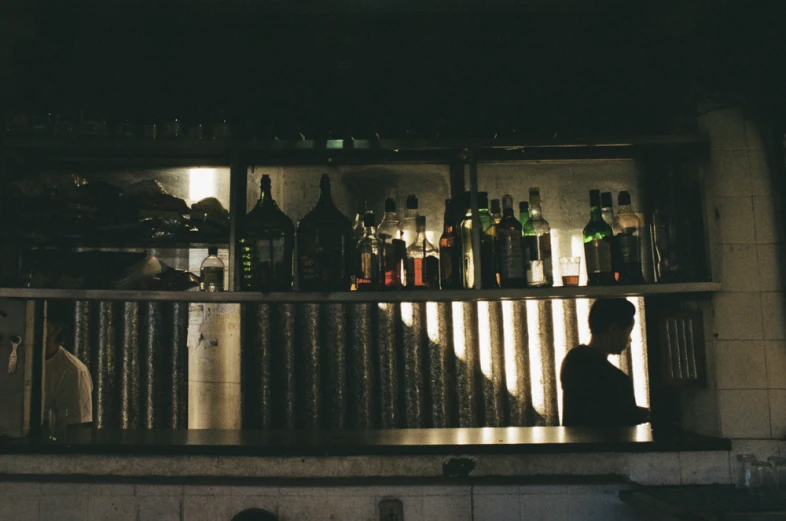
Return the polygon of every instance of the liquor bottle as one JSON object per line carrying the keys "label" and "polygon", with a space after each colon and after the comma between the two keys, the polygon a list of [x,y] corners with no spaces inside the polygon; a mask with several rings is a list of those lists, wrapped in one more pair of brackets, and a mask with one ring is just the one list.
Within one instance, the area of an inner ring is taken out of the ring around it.
{"label": "liquor bottle", "polygon": [[387,243],[391,243],[393,239],[398,239],[400,236],[400,222],[396,213],[396,201],[392,198],[386,198],[384,205],[385,212],[377,230],[378,239]]}
{"label": "liquor bottle", "polygon": [[501,208],[501,204],[500,199],[491,199],[491,216],[493,220],[495,225],[499,224],[502,218]]}
{"label": "liquor bottle", "polygon": [[632,209],[630,193],[622,190],[618,195],[619,209],[615,220],[614,239],[616,246],[617,260],[616,265],[619,271],[619,282],[623,284],[641,284],[645,282],[642,271],[641,252],[641,246],[639,233],[641,222]]}
{"label": "liquor bottle", "polygon": [[524,227],[530,218],[529,205],[529,201],[519,201],[519,221],[522,227],[522,236]]}
{"label": "liquor bottle", "polygon": [[[497,274],[497,242],[496,229],[488,207],[488,192],[478,192],[478,216],[480,224],[480,239],[481,287],[485,289],[498,287]],[[472,236],[473,232],[472,214],[469,208],[462,223],[462,242],[464,278],[464,288],[471,289],[475,287],[475,271]],[[465,196],[469,201],[469,192]]]}
{"label": "liquor bottle", "polygon": [[208,255],[202,263],[200,269],[200,291],[215,292],[224,291],[224,275],[225,267],[223,262],[218,256],[218,247],[210,247],[208,250]]}
{"label": "liquor bottle", "polygon": [[366,212],[363,219],[364,231],[363,236],[359,242],[357,247],[358,257],[356,277],[356,286],[358,291],[371,290],[377,290],[381,289],[382,283],[382,269],[381,242],[377,237],[375,225],[375,216],[373,212]]}
{"label": "liquor bottle", "polygon": [[292,266],[295,228],[291,220],[281,211],[271,195],[271,181],[269,175],[262,175],[260,199],[257,204],[246,217],[240,241],[242,272],[242,288],[248,291],[279,291],[291,289],[293,276]]}
{"label": "liquor bottle", "polygon": [[353,228],[353,233],[357,241],[360,241],[364,235],[365,231],[364,222],[364,216],[366,212],[367,205],[365,200],[357,202],[357,210],[354,221]]}
{"label": "liquor bottle", "polygon": [[456,213],[451,199],[445,200],[445,208],[443,233],[439,241],[440,279],[440,285],[441,289],[462,289],[462,272],[461,268],[462,260],[461,242],[460,235],[456,226]]}
{"label": "liquor bottle", "polygon": [[521,225],[514,214],[512,197],[507,193],[502,199],[503,211],[503,216],[497,227],[500,273],[500,286],[504,288],[522,288],[527,286],[524,242]]}
{"label": "liquor bottle", "polygon": [[524,237],[527,254],[526,261],[528,286],[537,287],[549,287],[553,285],[552,257],[549,223],[542,216],[539,188],[529,188],[530,200],[529,204],[530,212],[530,219],[522,226],[522,233]]}
{"label": "liquor bottle", "polygon": [[589,285],[606,285],[615,283],[611,261],[611,250],[612,228],[603,220],[601,208],[601,199],[599,190],[590,190],[590,220],[583,232],[583,237],[587,272]]}
{"label": "liquor bottle", "polygon": [[417,197],[414,195],[409,195],[406,200],[406,211],[404,219],[401,225],[401,238],[405,243],[408,248],[416,238],[417,234],[418,201]]}
{"label": "liquor bottle", "polygon": [[613,208],[612,196],[612,192],[601,192],[601,211],[603,219],[612,229],[611,256],[612,270],[615,281],[619,281],[620,277],[619,267],[617,264],[619,258],[619,254],[616,240],[613,238],[622,230],[619,230],[616,221]]}
{"label": "liquor bottle", "polygon": [[411,245],[407,247],[406,253],[407,261],[407,269],[406,276],[408,289],[438,289],[440,280],[439,273],[439,254],[432,244],[428,240],[425,235],[426,227],[426,220],[425,216],[418,216],[416,223],[417,236]]}
{"label": "liquor bottle", "polygon": [[330,179],[327,174],[323,174],[320,181],[321,194],[316,205],[298,224],[297,231],[298,282],[300,291],[345,291],[350,289],[355,246],[351,221],[337,209],[332,199]]}

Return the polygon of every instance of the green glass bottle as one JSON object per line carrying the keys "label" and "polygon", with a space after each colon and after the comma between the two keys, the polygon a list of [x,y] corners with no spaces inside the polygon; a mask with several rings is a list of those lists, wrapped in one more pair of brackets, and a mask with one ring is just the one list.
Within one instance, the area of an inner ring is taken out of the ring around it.
{"label": "green glass bottle", "polygon": [[539,188],[530,188],[529,192],[530,198],[529,204],[530,218],[522,227],[522,233],[525,239],[527,270],[527,281],[529,287],[551,287],[553,283],[551,242],[550,237],[550,225],[542,216],[541,204]]}
{"label": "green glass bottle", "polygon": [[614,274],[612,267],[612,239],[613,235],[612,228],[604,221],[601,206],[601,196],[599,190],[590,190],[590,220],[583,232],[583,237],[585,253],[585,260],[589,285],[609,285],[615,283]]}
{"label": "green glass bottle", "polygon": [[497,227],[500,273],[500,286],[504,288],[521,288],[526,287],[526,270],[524,242],[521,225],[514,215],[513,200],[509,194],[505,194],[502,199],[503,216]]}
{"label": "green glass bottle", "polygon": [[[481,287],[485,289],[498,287],[497,274],[497,229],[488,208],[488,192],[478,192],[478,217],[480,224],[480,239]],[[468,289],[475,287],[475,272],[472,235],[473,230],[471,209],[469,209],[462,223],[462,245],[464,260],[464,287]],[[469,196],[468,192],[464,195],[469,202]]]}
{"label": "green glass bottle", "polygon": [[242,227],[239,243],[241,255],[242,281],[242,288],[247,291],[278,291],[291,290],[293,275],[292,269],[295,225],[280,209],[271,196],[271,178],[267,175],[262,175],[260,199],[257,204],[246,217]]}

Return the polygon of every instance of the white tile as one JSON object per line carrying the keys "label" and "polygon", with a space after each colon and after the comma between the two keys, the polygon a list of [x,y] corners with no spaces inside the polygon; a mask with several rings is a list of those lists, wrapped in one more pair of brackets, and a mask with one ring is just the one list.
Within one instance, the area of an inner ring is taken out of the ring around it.
{"label": "white tile", "polygon": [[327,497],[327,487],[308,487],[288,486],[278,488],[281,496],[298,496],[321,497]]}
{"label": "white tile", "polygon": [[375,494],[379,497],[422,497],[424,487],[420,486],[397,486],[381,486],[375,487]]}
{"label": "white tile", "polygon": [[135,485],[135,495],[140,496],[182,496],[184,492],[184,485]]}
{"label": "white tile", "polygon": [[474,499],[474,521],[519,521],[520,517],[520,501],[518,495],[476,495]]}
{"label": "white tile", "polygon": [[684,429],[698,434],[710,436],[720,436],[720,419],[718,405],[717,389],[712,388],[704,389],[698,388],[696,389],[686,389],[679,393],[682,425]]}
{"label": "white tile", "polygon": [[784,273],[786,245],[780,244],[758,244],[757,249],[758,267],[760,283],[760,287],[762,291],[779,291],[784,289]]}
{"label": "white tile", "polygon": [[38,521],[39,517],[39,503],[38,499],[33,500],[33,498],[21,499],[3,495],[0,499],[0,519],[11,521]]}
{"label": "white tile", "polygon": [[758,268],[757,249],[756,245],[750,244],[722,244],[721,267],[721,278],[724,291],[735,291],[742,292],[755,290],[760,287],[760,282]]}
{"label": "white tile", "polygon": [[786,307],[784,304],[784,298],[786,298],[786,293],[782,292],[766,292],[761,294],[761,303],[762,309],[764,338],[770,340],[781,340],[786,339]]}
{"label": "white tile", "polygon": [[384,495],[375,498],[375,507],[378,512],[378,503],[384,499],[398,499],[402,501],[402,503],[404,514],[404,519],[407,521],[431,521],[423,516],[423,499],[422,495],[410,495],[396,496]]}
{"label": "white tile", "polygon": [[40,502],[39,521],[84,521],[88,515],[88,506],[89,498],[86,496],[41,496]]}
{"label": "white tile", "polygon": [[681,479],[683,485],[714,484],[726,484],[730,482],[729,457],[728,452],[722,451],[716,452],[680,452]]}
{"label": "white tile", "polygon": [[135,498],[131,496],[97,496],[89,498],[89,513],[88,517],[89,521],[135,521],[136,517],[135,506]]}
{"label": "white tile", "polygon": [[715,197],[715,207],[717,211],[719,236],[722,244],[751,244],[756,242],[754,223],[753,202],[751,197]]}
{"label": "white tile", "polygon": [[232,496],[279,496],[279,487],[257,486],[232,486]]}
{"label": "white tile", "polygon": [[232,487],[228,486],[214,486],[192,485],[186,485],[183,490],[184,496],[228,496],[232,495]]}
{"label": "white tile", "polygon": [[767,377],[768,387],[774,389],[786,389],[786,342],[782,341],[766,341],[765,346]]}
{"label": "white tile", "polygon": [[239,511],[232,501],[233,498],[228,496],[213,496],[186,496],[183,500],[183,521],[209,521],[230,520]]}
{"label": "white tile", "polygon": [[718,389],[767,389],[767,376],[764,347],[762,341],[716,341],[714,345],[716,368],[716,385]]}
{"label": "white tile", "polygon": [[181,521],[181,506],[182,498],[171,496],[149,496],[145,497],[136,497],[136,510],[137,516],[136,521]]}
{"label": "white tile", "polygon": [[734,482],[737,468],[736,457],[739,454],[754,454],[759,460],[765,460],[771,456],[780,456],[778,440],[751,440],[739,439],[737,440],[732,440],[732,450],[729,452],[730,474],[731,481]]}
{"label": "white tile", "polygon": [[697,125],[702,132],[707,134],[710,139],[710,147],[713,149],[739,149],[748,147],[745,122],[741,109],[735,108],[719,108],[702,113],[697,119]]}
{"label": "white tile", "polygon": [[423,499],[423,520],[449,519],[453,521],[471,521],[471,499],[469,495],[450,495],[448,496],[425,496]]}
{"label": "white tile", "polygon": [[627,474],[631,482],[644,485],[679,485],[681,480],[680,475],[680,462],[678,453],[632,453],[625,456],[628,465]]}
{"label": "white tile", "polygon": [[38,483],[24,482],[14,482],[6,481],[4,482],[0,481],[0,496],[36,496],[41,494],[41,487]]}
{"label": "white tile", "polygon": [[569,521],[604,521],[613,520],[616,514],[616,510],[620,500],[615,495],[607,494],[593,494],[589,495],[578,495],[570,497],[569,504]]}
{"label": "white tile", "polygon": [[475,496],[484,495],[517,495],[520,493],[521,487],[516,485],[475,485],[473,491]]}
{"label": "white tile", "polygon": [[112,484],[90,483],[71,484],[67,483],[49,483],[41,485],[41,493],[46,496],[51,495],[62,495],[107,496],[130,496],[134,495],[134,486],[129,484]]}
{"label": "white tile", "polygon": [[259,509],[267,511],[275,515],[278,515],[278,506],[279,496],[255,496],[245,495],[243,496],[233,496],[231,499],[233,510],[233,516],[247,509]]}
{"label": "white tile", "polygon": [[763,338],[761,299],[759,292],[741,293],[732,293],[722,292],[714,295],[712,300],[713,304],[713,325],[716,338],[722,340],[758,340]]}
{"label": "white tile", "polygon": [[459,485],[455,486],[427,486],[423,487],[423,496],[445,496],[466,495],[470,495],[470,486],[466,485]]}
{"label": "white tile", "polygon": [[750,171],[751,191],[752,195],[757,196],[770,196],[774,193],[772,180],[771,169],[764,149],[748,150]]}
{"label": "white tile", "polygon": [[772,437],[780,440],[786,436],[786,390],[775,389],[777,390],[769,390],[769,398],[771,415]]}
{"label": "white tile", "polygon": [[748,150],[712,150],[710,154],[710,164],[712,175],[712,188],[715,196],[751,196],[751,188]]}
{"label": "white tile", "polygon": [[784,217],[776,200],[771,196],[757,196],[753,198],[753,204],[756,234],[755,235],[757,243],[779,243],[784,241]]}
{"label": "white tile", "polygon": [[279,514],[281,521],[342,521],[347,520],[370,521],[376,517],[376,505],[373,497],[334,497],[316,501],[314,497],[294,496],[289,497],[280,497]]}
{"label": "white tile", "polygon": [[330,511],[330,515],[328,519],[331,521],[378,521],[378,505],[373,497],[340,497],[336,496],[328,499],[328,503]]}
{"label": "white tile", "polygon": [[770,422],[769,407],[769,400],[766,390],[719,390],[718,393],[721,422],[721,436],[729,438],[770,438],[769,426]]}
{"label": "white tile", "polygon": [[765,143],[764,134],[769,131],[762,125],[761,125],[752,118],[745,116],[744,121],[746,132],[746,139],[748,148],[752,150],[766,148]]}
{"label": "white tile", "polygon": [[568,521],[568,502],[565,495],[520,495],[521,515],[521,521]]}

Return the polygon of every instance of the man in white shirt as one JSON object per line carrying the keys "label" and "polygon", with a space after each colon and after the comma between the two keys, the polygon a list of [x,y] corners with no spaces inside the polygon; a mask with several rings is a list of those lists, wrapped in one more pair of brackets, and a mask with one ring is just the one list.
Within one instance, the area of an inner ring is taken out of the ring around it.
{"label": "man in white shirt", "polygon": [[62,303],[50,301],[47,306],[47,318],[45,362],[45,409],[67,410],[69,425],[80,424],[88,424],[93,421],[92,412],[92,396],[93,384],[88,368],[76,357],[63,348],[60,341],[60,336],[67,321],[72,318],[67,307]]}

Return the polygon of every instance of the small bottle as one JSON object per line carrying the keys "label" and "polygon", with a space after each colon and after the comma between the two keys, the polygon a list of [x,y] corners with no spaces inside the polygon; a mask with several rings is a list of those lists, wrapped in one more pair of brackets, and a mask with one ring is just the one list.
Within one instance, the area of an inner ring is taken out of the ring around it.
{"label": "small bottle", "polygon": [[208,255],[202,263],[200,269],[200,291],[215,292],[224,291],[224,273],[225,267],[223,262],[218,256],[218,247],[210,247],[208,250]]}
{"label": "small bottle", "polygon": [[462,289],[462,255],[460,234],[455,226],[456,218],[452,199],[445,200],[445,208],[443,233],[439,241],[440,275],[440,285],[441,289]]}
{"label": "small bottle", "polygon": [[525,240],[525,246],[527,250],[527,282],[530,287],[552,287],[553,281],[550,230],[550,225],[542,216],[539,188],[529,188],[530,200],[529,204],[530,212],[530,218],[521,229]]}
{"label": "small bottle", "polygon": [[501,207],[501,203],[500,199],[491,199],[491,216],[493,220],[495,225],[499,224],[502,218]]}
{"label": "small bottle", "polygon": [[418,198],[414,195],[408,195],[406,202],[406,211],[405,216],[401,225],[401,238],[408,248],[413,243],[417,235],[417,217],[419,216],[418,207]]}
{"label": "small bottle", "polygon": [[366,212],[363,218],[364,234],[357,246],[358,256],[357,269],[355,281],[357,290],[360,291],[381,289],[382,283],[382,258],[380,249],[381,245],[381,241],[377,237],[375,225],[375,216],[373,212]]}
{"label": "small bottle", "polygon": [[526,274],[525,251],[521,225],[514,214],[512,197],[508,193],[502,198],[503,216],[497,227],[500,271],[500,286],[504,288],[521,288],[526,287]]}
{"label": "small bottle", "polygon": [[586,266],[589,285],[608,285],[615,283],[611,261],[611,249],[612,229],[602,218],[600,190],[590,190],[590,220],[583,232]]}
{"label": "small bottle", "polygon": [[641,246],[639,233],[641,222],[632,209],[630,193],[622,190],[618,195],[619,210],[616,217],[614,231],[614,242],[616,246],[617,260],[616,265],[619,271],[619,282],[623,284],[641,284],[645,283],[642,271]]}
{"label": "small bottle", "polygon": [[418,216],[416,223],[417,236],[411,245],[406,249],[407,265],[407,269],[406,276],[408,289],[439,289],[439,255],[436,249],[428,240],[425,234],[426,228],[426,216]]}

